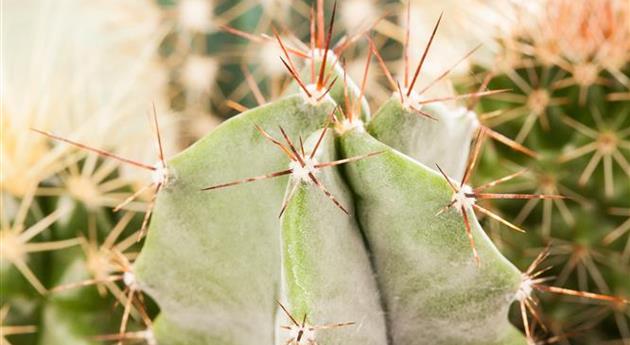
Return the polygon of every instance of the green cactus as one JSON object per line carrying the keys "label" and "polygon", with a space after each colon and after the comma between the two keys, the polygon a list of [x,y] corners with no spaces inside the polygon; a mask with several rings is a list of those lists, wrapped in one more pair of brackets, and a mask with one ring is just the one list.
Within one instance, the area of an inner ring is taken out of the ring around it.
{"label": "green cactus", "polygon": [[[146,244],[133,269],[144,291],[153,297],[161,307],[161,316],[154,329],[159,343],[162,336],[170,342],[201,343],[212,341],[229,344],[260,340],[271,343],[279,336],[275,326],[279,318],[275,300],[283,301],[298,319],[308,314],[311,322],[353,321],[361,331],[345,329],[323,336],[331,343],[355,342],[386,343],[386,332],[397,344],[427,338],[439,344],[487,344],[524,343],[524,338],[509,325],[506,312],[519,288],[521,274],[494,247],[474,220],[472,226],[482,264],[479,269],[472,258],[461,214],[455,211],[436,216],[438,210],[449,203],[451,195],[447,182],[435,171],[394,151],[357,127],[337,136],[336,146],[331,134],[326,135],[315,157],[320,162],[334,157],[345,159],[382,151],[381,155],[347,163],[339,173],[335,167],[316,169],[317,178],[351,215],[344,214],[319,191],[317,185],[300,180],[295,170],[288,177],[225,189],[201,192],[200,187],[285,169],[289,161],[256,131],[255,125],[270,129],[280,126],[293,138],[311,136],[306,142],[307,149],[314,141],[335,103],[329,98],[314,106],[297,94],[250,111],[228,121],[192,147],[170,161],[168,165],[174,180],[159,195]],[[284,193],[290,195],[286,212],[278,219]],[[187,264],[193,257],[207,257],[194,265]],[[179,267],[166,274],[163,267]],[[330,320],[341,315],[346,319]]]}
{"label": "green cactus", "polygon": [[[62,166],[103,176],[99,183],[115,185],[114,191],[138,196],[117,180],[116,161],[129,164],[152,174],[148,188],[154,190],[146,215],[113,214],[91,199],[37,196],[32,206],[28,194],[22,201],[29,214],[2,224],[0,328],[13,344],[91,344],[142,341],[148,344],[272,344],[307,345],[345,344],[532,345],[542,338],[535,327],[546,323],[552,332],[576,319],[581,309],[565,304],[538,303],[537,292],[598,299],[612,316],[578,342],[593,343],[624,336],[628,300],[611,295],[628,296],[628,247],[623,241],[628,226],[610,221],[609,212],[624,216],[630,199],[627,128],[628,104],[609,101],[624,96],[624,84],[618,73],[600,71],[600,77],[616,80],[603,85],[560,87],[553,77],[568,67],[544,64],[522,52],[524,65],[513,70],[496,70],[491,83],[482,82],[478,92],[431,99],[414,86],[433,40],[432,35],[411,83],[396,84],[386,70],[393,96],[372,112],[365,96],[371,86],[348,77],[339,50],[331,46],[334,6],[328,34],[318,22],[316,43],[310,44],[305,63],[295,63],[291,50],[283,47],[283,59],[294,81],[283,91],[283,97],[238,114],[171,159],[165,160],[158,129],[159,162],[155,165],[142,164],[41,131],[44,135],[100,154],[106,160],[69,154]],[[533,75],[536,86],[523,92],[530,115],[521,124],[476,114],[512,108],[507,100],[518,98],[484,88],[517,90]],[[590,163],[578,154],[593,141],[604,167],[593,174],[567,174],[565,167],[583,168]],[[4,246],[35,227],[37,235],[16,255]],[[547,272],[543,260],[566,255],[570,265]],[[259,11],[256,7],[234,22],[249,26]],[[366,72],[373,54],[383,61],[370,37]],[[534,260],[529,248],[542,246],[554,243]],[[196,45],[211,36],[206,30],[194,33]],[[453,107],[449,102],[472,97],[467,107]],[[26,256],[31,248],[64,250]],[[534,194],[518,194],[523,179]],[[205,55],[210,49],[203,44],[190,49]],[[60,181],[45,180],[40,192]],[[492,145],[485,137],[496,139],[509,147]],[[24,262],[38,280],[24,273]],[[520,165],[529,167],[529,172],[517,172]],[[616,161],[623,171],[609,168]],[[521,203],[497,200],[526,199]],[[511,232],[522,227],[531,233]]]}

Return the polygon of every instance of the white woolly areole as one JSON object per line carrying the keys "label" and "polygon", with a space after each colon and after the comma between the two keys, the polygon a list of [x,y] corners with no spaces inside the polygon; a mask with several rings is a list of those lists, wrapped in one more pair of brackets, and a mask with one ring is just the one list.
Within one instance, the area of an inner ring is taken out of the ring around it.
{"label": "white woolly areole", "polygon": [[362,131],[364,130],[364,122],[359,119],[353,119],[351,122],[349,119],[345,119],[343,120],[337,124],[336,128],[338,133],[342,134],[350,130],[352,130],[356,129]]}
{"label": "white woolly areole", "polygon": [[355,31],[364,28],[375,20],[377,19],[379,11],[376,7],[373,0],[345,0],[341,5],[340,13],[341,21],[344,27],[351,31]]}
{"label": "white woolly areole", "polygon": [[[278,56],[283,56],[283,51],[279,45],[274,41],[267,41],[262,44],[256,46],[255,53],[259,56],[260,65],[266,73],[271,75],[272,77],[276,77],[284,75],[286,73],[286,69],[283,64],[279,63]],[[282,37],[281,40],[286,41],[289,39],[285,37]]]}
{"label": "white woolly areole", "polygon": [[296,180],[307,183],[311,183],[311,179],[309,178],[309,174],[315,174],[320,170],[316,166],[319,162],[314,158],[304,157],[304,167],[297,161],[292,161],[289,163],[289,167],[292,171],[291,174]]}
{"label": "white woolly areole", "polygon": [[473,206],[476,202],[476,198],[465,195],[474,193],[472,189],[469,185],[464,185],[456,192],[454,192],[451,201],[452,202],[454,201],[453,205],[457,210],[461,212],[461,208],[468,209]]}
{"label": "white woolly areole", "polygon": [[423,99],[420,94],[416,91],[412,89],[408,97],[407,94],[410,90],[405,87],[401,86],[401,91],[395,90],[392,95],[400,100],[401,94],[402,92],[402,105],[405,110],[412,111],[412,107],[417,110],[421,110],[422,106],[420,103]]}
{"label": "white woolly areole", "polygon": [[308,104],[312,105],[316,105],[325,99],[324,95],[328,89],[325,87],[320,88],[322,89],[318,89],[316,84],[308,84],[304,85],[310,94],[310,96],[301,88],[301,93],[303,98]]}
{"label": "white woolly areole", "polygon": [[127,271],[123,273],[123,283],[128,287],[133,290],[139,290],[139,286],[134,274],[130,271]]}
{"label": "white woolly areole", "polygon": [[152,182],[155,184],[162,184],[162,185],[166,184],[168,180],[168,176],[169,172],[167,167],[160,161],[154,165],[155,169],[152,173],[151,176]]}
{"label": "white woolly areole", "polygon": [[202,56],[198,56],[192,55],[186,59],[186,61],[181,72],[181,79],[186,88],[190,91],[195,92],[209,92],[211,89],[216,78],[219,66],[215,59]]}
{"label": "white woolly areole", "polygon": [[[304,327],[292,325],[289,330],[290,338],[294,340],[293,344],[300,345],[307,345],[314,344],[316,339],[315,336],[315,330],[310,329],[310,325],[305,325]],[[302,335],[298,341],[298,337],[302,332]]]}
{"label": "white woolly areole", "polygon": [[204,0],[184,0],[178,3],[178,18],[180,25],[189,30],[202,32],[208,30],[211,24],[212,5],[210,1]]}
{"label": "white woolly areole", "polygon": [[534,282],[528,275],[524,274],[520,285],[516,293],[514,299],[520,302],[525,300],[529,298],[533,292],[533,288]]}

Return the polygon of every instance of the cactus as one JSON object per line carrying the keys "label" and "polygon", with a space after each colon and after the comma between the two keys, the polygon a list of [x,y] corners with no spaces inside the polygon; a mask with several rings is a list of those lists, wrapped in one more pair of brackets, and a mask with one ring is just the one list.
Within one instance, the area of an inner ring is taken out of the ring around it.
{"label": "cactus", "polygon": [[[479,168],[479,178],[490,179],[528,167],[524,176],[527,181],[519,186],[506,187],[546,193],[559,193],[570,196],[570,200],[531,202],[521,207],[505,203],[494,203],[494,210],[529,230],[527,246],[539,246],[551,242],[555,244],[550,253],[553,259],[563,263],[549,273],[558,277],[555,284],[576,288],[623,295],[629,295],[627,278],[630,273],[626,226],[622,217],[630,199],[630,153],[628,143],[628,88],[630,31],[626,25],[630,10],[630,4],[621,1],[579,2],[555,1],[548,4],[545,20],[525,17],[530,24],[505,40],[505,54],[512,57],[511,65],[496,63],[497,69],[477,68],[478,73],[493,73],[490,88],[506,88],[512,90],[508,94],[486,97],[480,103],[480,111],[489,113],[497,110],[514,109],[485,119],[488,124],[538,153],[538,160],[516,157],[503,148],[489,146]],[[571,340],[578,344],[592,344],[619,338],[619,344],[629,344],[627,306],[619,305],[581,337]],[[547,321],[561,325],[569,333],[580,326],[574,320],[595,315],[595,311],[571,304],[564,304],[552,313]],[[495,239],[501,239],[503,251],[516,262],[528,261],[526,252],[514,234],[502,233]],[[554,300],[545,300],[543,305],[554,305]]]}
{"label": "cactus", "polygon": [[[414,344],[537,344],[541,339],[535,328],[549,321],[541,314],[537,294],[557,294],[597,300],[618,315],[627,307],[627,289],[624,266],[606,268],[604,285],[594,276],[598,291],[560,279],[551,284],[545,260],[575,246],[566,235],[566,242],[542,250],[536,259],[525,258],[501,241],[494,242],[483,230],[501,224],[499,240],[544,243],[549,239],[519,232],[539,228],[535,223],[511,224],[515,203],[503,204],[495,199],[520,199],[527,209],[537,201],[569,209],[583,241],[598,241],[595,248],[612,244],[623,258],[619,239],[627,232],[625,224],[597,238],[584,230],[590,204],[566,200],[564,189],[541,186],[531,194],[514,193],[509,184],[532,173],[493,167],[509,148],[518,151],[517,161],[535,165],[532,172],[554,173],[557,156],[572,161],[571,147],[582,145],[593,131],[584,127],[585,117],[558,116],[539,110],[534,119],[548,118],[553,129],[560,121],[577,131],[570,144],[557,145],[543,137],[536,125],[519,133],[510,123],[491,130],[489,121],[475,110],[507,109],[500,101],[512,87],[513,72],[495,72],[495,79],[485,78],[476,92],[430,98],[424,92],[447,76],[454,66],[422,88],[417,85],[442,17],[436,23],[412,76],[408,60],[399,83],[391,76],[373,39],[367,38],[368,51],[363,80],[353,81],[332,43],[335,6],[328,29],[323,28],[323,2],[318,3],[317,21],[312,13],[311,33],[317,35],[305,54],[275,35],[282,61],[293,81],[282,97],[266,103],[255,81],[247,81],[263,104],[229,119],[180,154],[166,158],[155,107],[152,126],[156,129],[157,164],[147,164],[40,129],[31,132],[90,152],[87,157],[64,148],[68,176],[84,176],[104,193],[97,198],[84,193],[39,198],[28,217],[19,212],[14,225],[6,230],[3,213],[2,245],[26,232],[35,243],[18,256],[2,248],[2,260],[2,295],[1,328],[13,343],[70,344],[143,341],[148,344]],[[372,85],[366,82],[373,56],[378,60],[391,89],[392,96],[373,112],[365,96]],[[119,178],[119,165],[145,173],[145,187],[133,192]],[[20,278],[29,248],[64,249],[28,259],[34,271]],[[601,184],[603,192],[625,198],[604,173]],[[37,324],[37,339],[14,337],[11,332],[33,333],[33,326],[4,326]],[[570,234],[555,220],[547,235]],[[507,145],[482,152],[489,137]],[[51,192],[56,181],[44,181],[38,193]],[[562,95],[579,104],[581,93],[574,90]],[[147,202],[145,215],[135,215],[139,199]],[[448,102],[470,99],[467,106],[452,107]],[[517,318],[509,318],[512,307],[521,311]],[[293,62],[295,56],[307,57],[304,64]],[[24,198],[22,210],[29,209],[29,196]],[[226,27],[226,31],[246,36],[244,32]],[[617,85],[607,92],[617,95],[621,88]],[[15,311],[5,323],[9,305]],[[515,134],[516,142],[499,133]],[[540,93],[536,100],[553,100]],[[573,308],[557,307],[554,314]],[[628,111],[621,106],[610,111]]]}
{"label": "cactus", "polygon": [[[309,135],[323,125],[334,104],[330,98],[314,107],[297,95],[254,109],[228,121],[207,137],[168,163],[174,180],[158,198],[147,242],[133,269],[144,291],[156,299],[163,312],[153,328],[159,343],[162,336],[166,343],[192,342],[244,343],[258,339],[273,343],[276,319],[275,299],[282,300],[298,319],[307,314],[312,322],[355,321],[365,332],[342,330],[322,336],[330,342],[354,342],[385,343],[386,336],[383,306],[379,302],[381,297],[389,313],[389,332],[395,342],[404,343],[414,338],[434,339],[440,343],[505,343],[507,337],[519,338],[507,321],[507,309],[519,286],[520,274],[494,248],[475,223],[472,230],[478,241],[482,267],[478,269],[472,261],[461,217],[457,212],[448,212],[438,218],[434,215],[450,198],[447,182],[434,171],[402,156],[357,128],[351,129],[338,138],[340,150],[336,152],[332,134],[325,136],[315,158],[350,158],[381,151],[381,155],[347,163],[347,184],[330,169],[314,170],[318,180],[353,217],[347,217],[318,190],[318,184],[304,182],[298,170],[292,170],[290,180],[298,189],[292,191],[286,178],[235,187],[229,190],[199,191],[201,186],[281,169],[288,161],[253,127],[273,128],[279,125],[293,138]],[[376,274],[382,281],[375,280],[358,223],[363,225],[368,247],[372,248]],[[188,266],[188,255],[204,256],[219,258]],[[450,319],[463,313],[468,315],[455,333]],[[289,195],[286,213],[277,218],[285,192]],[[164,266],[182,267],[166,276],[162,272]],[[394,202],[417,206],[396,210]],[[437,288],[450,278],[455,280],[444,290]],[[446,262],[457,273],[440,271]],[[403,289],[411,295],[395,303]],[[306,142],[306,148],[317,138],[316,132]],[[349,189],[362,201],[355,203]],[[185,247],[173,251],[174,242]],[[331,320],[331,316],[343,316],[347,319]],[[405,320],[416,320],[412,326]],[[246,257],[235,253],[249,253]]]}

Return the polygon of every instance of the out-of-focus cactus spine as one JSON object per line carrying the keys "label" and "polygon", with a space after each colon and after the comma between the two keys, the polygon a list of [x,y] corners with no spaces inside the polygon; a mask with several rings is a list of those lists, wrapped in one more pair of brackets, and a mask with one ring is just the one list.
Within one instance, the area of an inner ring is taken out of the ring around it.
{"label": "out-of-focus cactus spine", "polygon": [[[563,263],[553,272],[557,277],[556,284],[581,289],[594,289],[603,293],[629,294],[627,279],[618,279],[630,276],[629,241],[622,218],[615,219],[612,214],[624,214],[622,209],[628,207],[630,198],[630,106],[628,99],[630,64],[630,28],[627,24],[630,13],[630,3],[622,1],[549,1],[536,16],[524,16],[520,27],[513,36],[505,39],[504,55],[513,57],[510,67],[498,62],[494,70],[477,69],[481,73],[494,73],[490,88],[506,88],[512,90],[509,94],[488,97],[481,101],[481,110],[493,115],[487,119],[496,129],[513,137],[539,154],[538,161],[514,156],[501,147],[491,147],[480,165],[481,178],[492,178],[525,167],[530,169],[525,175],[529,182],[512,186],[524,190],[568,195],[572,200],[530,202],[522,207],[506,203],[496,204],[497,211],[523,225],[529,232],[527,245],[513,234],[501,234],[502,249],[517,262],[526,260],[526,247],[552,243],[552,258]],[[627,306],[617,305],[613,313],[601,316],[603,321],[583,337],[577,337],[570,343],[583,344],[601,343],[606,340],[621,339],[619,343],[627,344],[629,340]],[[596,311],[565,303],[545,320],[552,326],[563,325],[567,333],[582,326],[574,320],[590,317],[595,318]]]}

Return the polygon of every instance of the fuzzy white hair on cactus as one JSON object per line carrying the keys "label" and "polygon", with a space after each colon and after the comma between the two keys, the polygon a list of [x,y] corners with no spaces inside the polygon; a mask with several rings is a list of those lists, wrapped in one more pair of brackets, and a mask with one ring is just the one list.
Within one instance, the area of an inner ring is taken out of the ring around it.
{"label": "fuzzy white hair on cactus", "polygon": [[178,7],[178,19],[180,24],[184,29],[192,31],[201,32],[207,31],[211,27],[212,13],[212,4],[210,0],[184,0],[179,2]]}
{"label": "fuzzy white hair on cactus", "polygon": [[474,192],[472,188],[468,185],[463,185],[459,190],[453,193],[451,201],[453,202],[453,207],[457,209],[460,212],[465,209],[471,209],[476,202],[476,197],[472,196]]}
{"label": "fuzzy white hair on cactus", "polygon": [[181,73],[181,80],[187,90],[197,93],[205,93],[210,91],[218,71],[218,65],[216,60],[208,57],[198,56],[190,56],[186,61]]}
{"label": "fuzzy white hair on cactus", "polygon": [[528,274],[523,274],[521,283],[515,295],[514,299],[517,301],[522,302],[530,298],[533,292],[534,288],[534,282]]}
{"label": "fuzzy white hair on cactus", "polygon": [[[273,41],[266,41],[259,46],[255,46],[257,55],[261,66],[265,72],[267,74],[272,78],[282,76],[286,74],[286,70],[284,69],[283,65],[278,63],[278,56],[281,56],[283,52],[279,45]],[[285,37],[281,39],[286,40]]]}
{"label": "fuzzy white hair on cactus", "polygon": [[398,89],[391,94],[395,97],[402,97],[401,102],[404,109],[408,111],[421,110],[423,105],[422,102],[423,98],[418,92],[413,89],[410,89],[404,86],[401,86],[399,91]]}
{"label": "fuzzy white hair on cactus", "polygon": [[157,184],[166,185],[168,181],[169,175],[169,170],[165,163],[163,161],[159,161],[154,165],[155,169],[155,170],[151,172],[151,179],[154,184]]}
{"label": "fuzzy white hair on cactus", "polygon": [[135,291],[140,290],[140,288],[137,280],[134,273],[130,270],[123,272],[123,283],[130,289]]}
{"label": "fuzzy white hair on cactus", "polygon": [[366,23],[372,23],[377,17],[378,11],[375,6],[374,1],[370,0],[346,0],[341,5],[340,10],[340,18],[343,26],[349,31],[356,31],[365,28]]}
{"label": "fuzzy white hair on cactus", "polygon": [[315,167],[320,163],[314,158],[307,157],[303,157],[304,165],[297,161],[292,161],[289,163],[289,167],[292,171],[291,175],[297,180],[308,184],[312,183],[312,182],[309,176],[311,174],[315,175],[319,172],[319,168]]}

